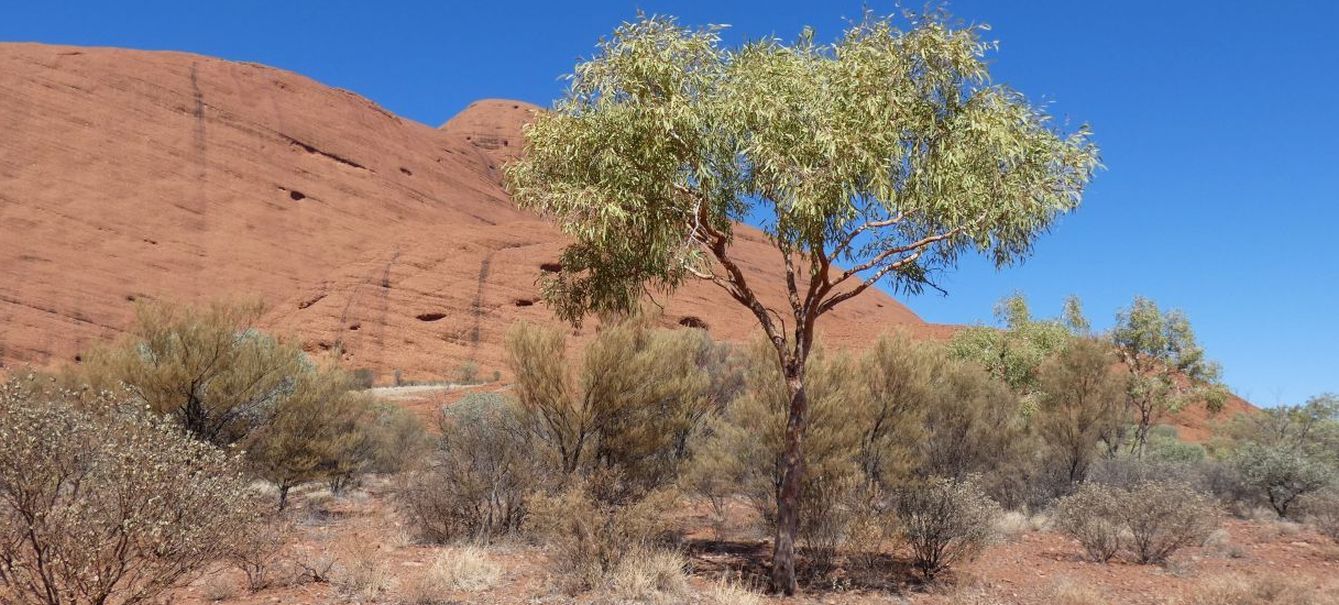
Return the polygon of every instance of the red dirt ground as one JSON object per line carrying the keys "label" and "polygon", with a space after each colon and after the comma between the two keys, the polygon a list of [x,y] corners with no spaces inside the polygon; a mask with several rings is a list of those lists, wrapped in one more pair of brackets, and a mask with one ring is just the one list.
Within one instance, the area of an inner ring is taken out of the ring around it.
{"label": "red dirt ground", "polygon": [[[836,572],[837,580],[806,585],[803,595],[792,599],[768,598],[767,603],[855,605],[868,603],[1045,605],[1060,602],[1057,592],[1067,586],[1082,586],[1105,600],[1081,602],[1075,605],[1153,605],[1177,603],[1201,585],[1225,578],[1250,579],[1286,577],[1290,583],[1333,596],[1339,604],[1339,545],[1300,526],[1269,521],[1228,520],[1211,546],[1184,549],[1166,566],[1085,562],[1078,544],[1052,531],[1028,529],[987,550],[980,559],[961,567],[942,585],[929,588],[917,585],[906,572],[901,553],[890,553],[884,573]],[[367,556],[379,562],[392,579],[392,588],[374,602],[397,603],[400,596],[394,584],[412,577],[430,562],[439,548],[413,544],[390,505],[385,484],[373,481],[367,491],[336,500],[322,493],[301,497],[298,551],[311,558],[321,553],[342,561]],[[742,504],[735,507],[723,542],[711,542],[706,516],[686,509],[681,520],[688,537],[685,549],[694,588],[705,589],[724,576],[747,579],[766,560],[767,542],[755,539]],[[599,603],[597,594],[569,595],[550,573],[548,555],[540,548],[516,542],[488,548],[487,554],[505,569],[502,582],[487,592],[446,594],[456,604]],[[225,605],[256,605],[272,603],[317,604],[349,601],[331,583],[308,583],[247,594],[240,589],[240,574],[223,569],[178,592],[176,603],[187,605],[221,602]]]}

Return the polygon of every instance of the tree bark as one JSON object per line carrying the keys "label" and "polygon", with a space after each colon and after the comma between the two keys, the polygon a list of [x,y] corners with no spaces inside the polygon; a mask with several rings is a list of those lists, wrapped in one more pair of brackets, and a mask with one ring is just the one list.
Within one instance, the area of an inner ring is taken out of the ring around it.
{"label": "tree bark", "polygon": [[777,493],[778,510],[774,546],[772,576],[772,588],[775,593],[794,596],[798,589],[795,568],[795,542],[799,526],[800,498],[805,472],[803,454],[804,438],[808,422],[808,406],[803,377],[803,361],[786,368],[786,381],[791,398],[785,435],[784,450],[780,461],[782,477]]}

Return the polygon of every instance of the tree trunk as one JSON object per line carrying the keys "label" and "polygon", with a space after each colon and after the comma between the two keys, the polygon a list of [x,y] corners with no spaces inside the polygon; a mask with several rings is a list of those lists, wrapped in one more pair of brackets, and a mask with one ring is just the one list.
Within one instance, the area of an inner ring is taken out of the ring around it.
{"label": "tree trunk", "polygon": [[803,443],[808,421],[808,405],[803,380],[803,363],[798,363],[786,368],[786,381],[791,397],[783,452],[781,460],[782,479],[777,494],[778,510],[774,546],[772,576],[772,590],[778,594],[793,595],[798,591],[795,568],[795,542],[799,527],[800,497],[804,478]]}

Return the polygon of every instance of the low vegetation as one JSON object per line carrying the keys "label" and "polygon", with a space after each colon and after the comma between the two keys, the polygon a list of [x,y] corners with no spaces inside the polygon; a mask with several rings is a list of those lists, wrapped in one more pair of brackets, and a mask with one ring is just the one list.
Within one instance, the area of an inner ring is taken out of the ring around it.
{"label": "low vegetation", "polygon": [[52,390],[20,380],[0,385],[0,599],[8,588],[20,602],[50,605],[151,602],[173,586],[191,579],[234,550],[239,533],[257,518],[257,509],[239,459],[183,432],[177,425],[144,410],[138,402],[115,393],[79,394]]}

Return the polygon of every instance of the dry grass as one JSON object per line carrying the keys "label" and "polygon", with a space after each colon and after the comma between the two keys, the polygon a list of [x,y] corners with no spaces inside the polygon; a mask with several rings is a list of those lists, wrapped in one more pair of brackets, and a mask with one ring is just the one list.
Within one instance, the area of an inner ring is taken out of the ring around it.
{"label": "dry grass", "polygon": [[1108,605],[1110,602],[1098,592],[1090,587],[1067,578],[1061,578],[1054,581],[1049,592],[1047,602],[1052,605]]}
{"label": "dry grass", "polygon": [[1044,514],[1029,515],[1018,511],[1008,511],[999,516],[996,520],[994,525],[996,533],[1004,540],[1011,541],[1024,533],[1047,531],[1051,526],[1051,518]]}
{"label": "dry grass", "polygon": [[757,592],[750,590],[739,583],[723,578],[718,582],[714,584],[702,594],[702,605],[762,605],[763,597]]}
{"label": "dry grass", "polygon": [[1216,576],[1203,581],[1178,605],[1330,605],[1339,601],[1339,587],[1333,586],[1322,588],[1310,585],[1301,579],[1275,576],[1252,578],[1244,578],[1233,576]]}
{"label": "dry grass", "polygon": [[[202,580],[199,587],[202,595],[206,600],[216,602],[230,600],[238,596],[241,592],[239,584],[233,574],[217,572],[208,576]],[[0,602],[8,602],[3,599],[3,594],[0,594]]]}
{"label": "dry grass", "polygon": [[385,564],[377,556],[372,548],[350,550],[340,558],[330,571],[330,581],[340,595],[351,600],[362,601],[374,601],[390,590],[393,583],[393,579]]}
{"label": "dry grass", "polygon": [[686,563],[678,552],[658,550],[647,550],[624,557],[609,575],[604,595],[620,603],[679,603],[684,601],[689,591],[689,586],[685,573]]}
{"label": "dry grass", "polygon": [[406,602],[418,605],[436,605],[455,602],[447,596],[454,592],[479,592],[487,590],[499,584],[503,576],[503,568],[479,548],[470,546],[450,549],[439,553],[430,564],[417,575],[402,581],[401,595]]}

